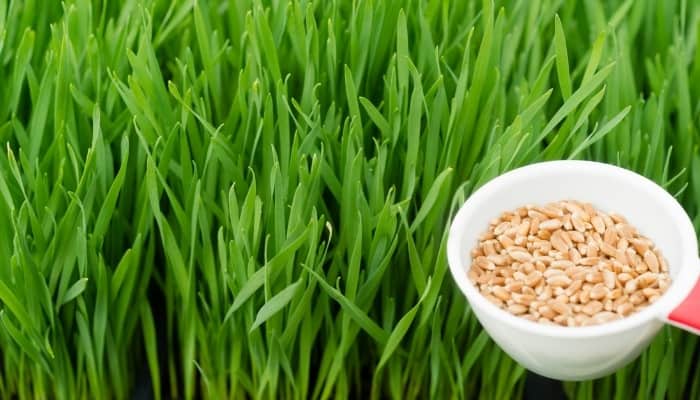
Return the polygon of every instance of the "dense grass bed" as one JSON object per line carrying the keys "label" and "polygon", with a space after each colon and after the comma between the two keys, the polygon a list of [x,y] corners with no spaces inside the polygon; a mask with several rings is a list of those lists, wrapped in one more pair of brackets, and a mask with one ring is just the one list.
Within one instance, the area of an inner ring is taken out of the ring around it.
{"label": "dense grass bed", "polygon": [[[454,211],[475,188],[504,171],[536,161],[573,158],[605,161],[643,173],[676,196],[700,228],[700,47],[700,6],[694,1],[627,0],[414,1],[174,1],[0,0],[0,398],[125,399],[149,381],[156,398],[435,398],[515,399],[522,396],[526,373],[485,335],[449,276],[445,256],[446,227]],[[611,376],[591,382],[564,384],[572,399],[700,398],[699,339],[667,326],[638,360]]]}

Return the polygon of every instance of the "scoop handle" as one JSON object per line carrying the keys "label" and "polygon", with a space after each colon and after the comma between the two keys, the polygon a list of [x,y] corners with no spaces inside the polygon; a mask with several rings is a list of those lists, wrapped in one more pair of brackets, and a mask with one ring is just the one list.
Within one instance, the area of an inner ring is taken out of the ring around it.
{"label": "scoop handle", "polygon": [[689,293],[670,313],[666,318],[667,322],[697,335],[700,335],[700,279],[697,279],[693,288]]}

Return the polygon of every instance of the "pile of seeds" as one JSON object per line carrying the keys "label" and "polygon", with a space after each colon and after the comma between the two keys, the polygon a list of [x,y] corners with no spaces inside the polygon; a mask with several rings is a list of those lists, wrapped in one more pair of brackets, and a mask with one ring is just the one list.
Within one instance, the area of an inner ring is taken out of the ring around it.
{"label": "pile of seeds", "polygon": [[648,238],[643,236],[620,215],[603,213],[588,204],[575,201],[561,201],[540,207],[528,205],[506,213],[491,222],[488,231],[480,237],[478,245],[471,253],[473,262],[468,275],[486,298],[511,313],[536,322],[566,326],[584,326],[602,323],[622,318],[642,309],[659,298],[671,283],[666,262],[661,253]]}

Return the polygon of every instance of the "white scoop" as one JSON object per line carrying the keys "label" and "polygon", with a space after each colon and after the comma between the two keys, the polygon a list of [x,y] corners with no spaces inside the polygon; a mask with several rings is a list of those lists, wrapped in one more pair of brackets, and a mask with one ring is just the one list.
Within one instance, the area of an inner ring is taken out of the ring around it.
{"label": "white scoop", "polygon": [[[547,377],[564,380],[581,380],[597,378],[613,372],[636,358],[665,323],[670,323],[700,335],[700,264],[695,231],[689,218],[677,201],[658,185],[644,177],[633,172],[607,164],[584,161],[554,161],[530,165],[507,173],[492,180],[476,191],[463,205],[454,218],[449,234],[447,252],[451,273],[483,327],[500,347],[526,368]],[[618,213],[658,246],[668,262],[672,283],[665,294],[646,309],[614,322],[584,327],[567,327],[539,324],[510,314],[488,301],[468,279],[467,272],[471,264],[470,250],[477,244],[478,238],[488,227],[489,221],[506,211],[528,204],[544,204],[567,199],[572,199],[590,203],[601,211]]]}

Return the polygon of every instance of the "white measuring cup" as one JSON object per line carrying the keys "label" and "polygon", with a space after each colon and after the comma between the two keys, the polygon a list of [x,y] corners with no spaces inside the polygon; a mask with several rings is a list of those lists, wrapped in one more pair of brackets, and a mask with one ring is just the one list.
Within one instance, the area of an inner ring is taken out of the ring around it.
{"label": "white measuring cup", "polygon": [[[515,360],[528,369],[546,377],[563,380],[587,380],[609,374],[635,359],[646,347],[665,323],[672,324],[700,335],[700,264],[696,235],[691,221],[679,203],[661,187],[641,175],[612,165],[586,161],[553,161],[534,164],[511,171],[488,182],[469,197],[454,218],[449,232],[447,254],[452,276],[467,299],[475,315],[492,339]],[[581,327],[565,327],[540,324],[510,314],[488,301],[466,276],[471,263],[470,251],[477,244],[478,238],[488,227],[489,221],[504,212],[528,204],[543,204],[566,199],[573,199],[590,203],[598,209],[623,215],[629,223],[654,242],[668,261],[672,284],[658,300],[646,308],[625,318],[604,324]]]}

